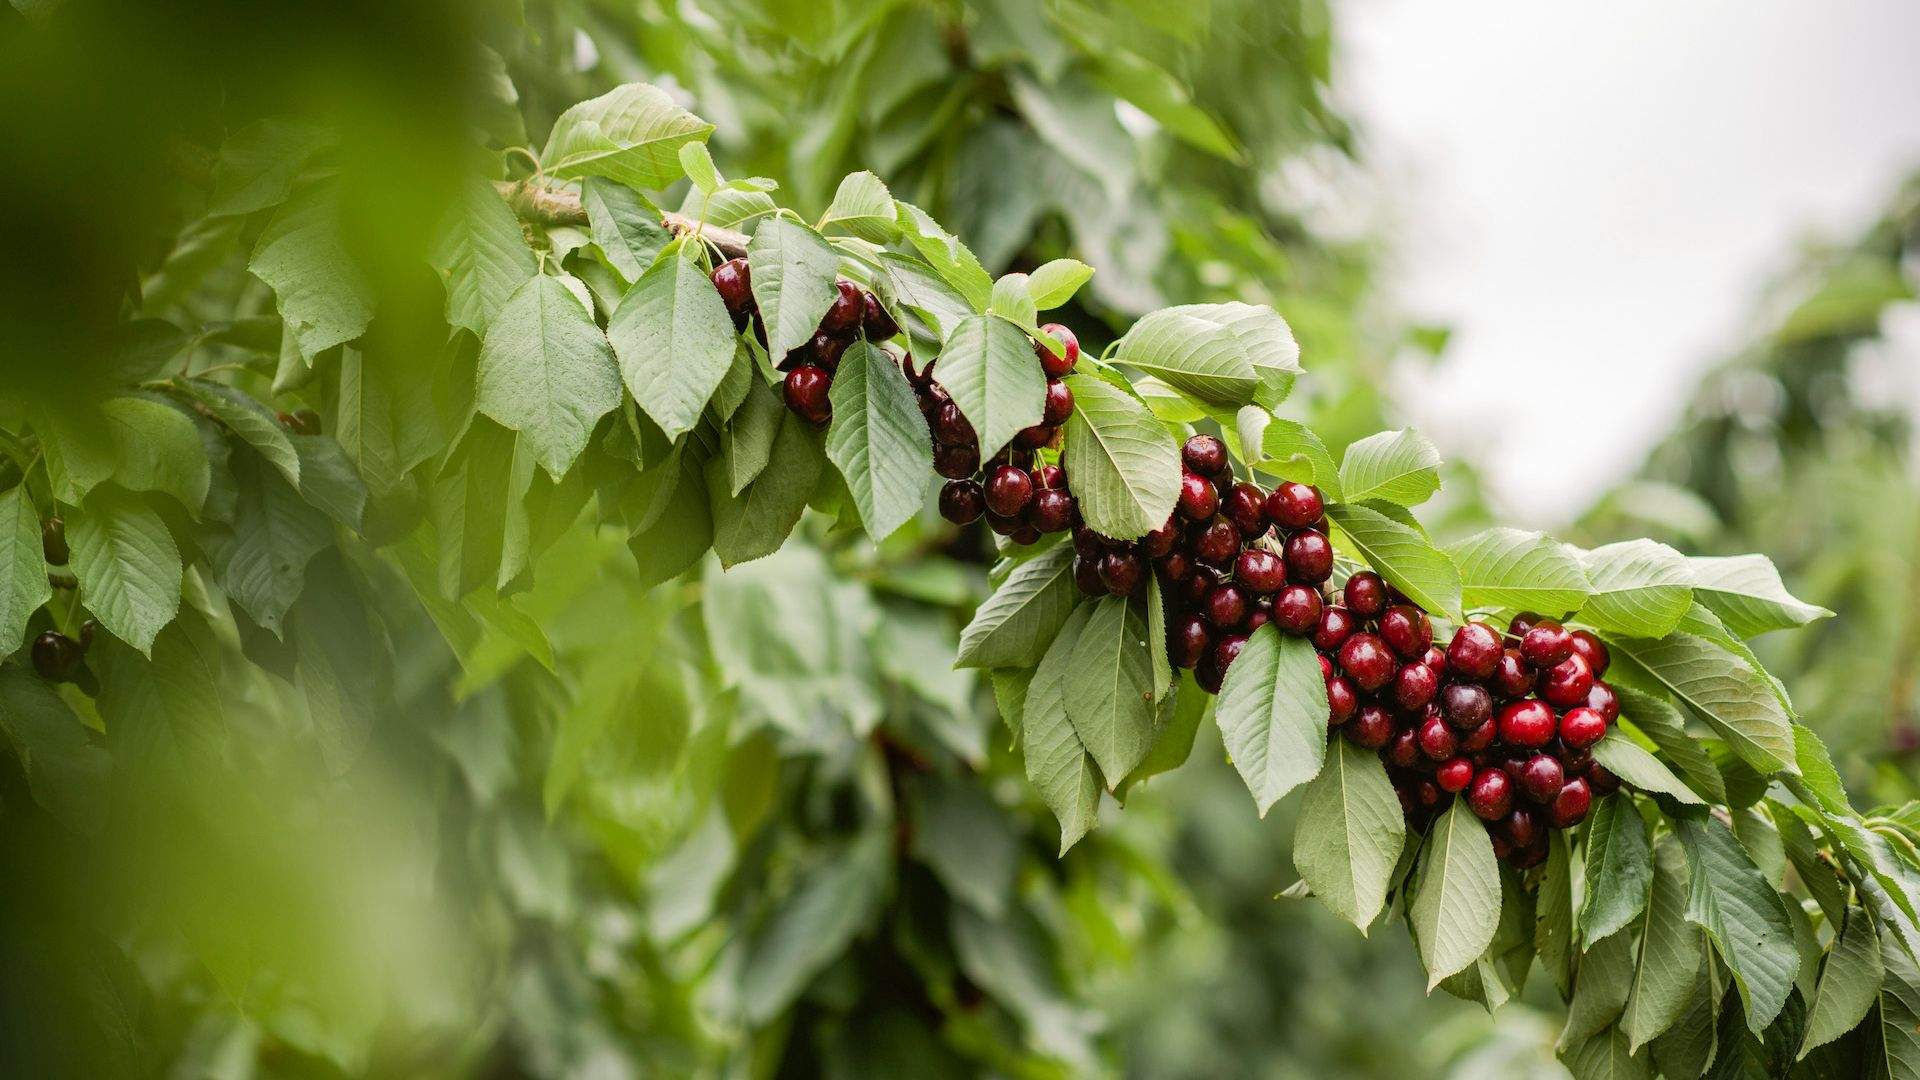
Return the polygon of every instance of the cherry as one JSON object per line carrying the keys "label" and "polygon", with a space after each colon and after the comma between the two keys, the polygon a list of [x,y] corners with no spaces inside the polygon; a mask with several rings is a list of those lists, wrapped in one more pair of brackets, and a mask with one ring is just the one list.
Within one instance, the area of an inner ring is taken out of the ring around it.
{"label": "cherry", "polygon": [[1073,563],[1073,574],[1076,585],[1084,595],[1097,596],[1105,594],[1106,587],[1099,573],[1099,562],[1104,556],[1089,557],[1077,554]]}
{"label": "cherry", "polygon": [[1460,749],[1462,753],[1475,754],[1489,749],[1498,733],[1498,722],[1490,718],[1476,727],[1465,730],[1460,739]]}
{"label": "cherry", "polygon": [[[1160,558],[1157,564],[1164,579],[1170,583],[1184,582],[1193,576],[1195,565],[1190,555],[1180,551],[1172,551]],[[1147,550],[1146,544],[1142,543],[1143,551]]]}
{"label": "cherry", "polygon": [[1326,681],[1327,692],[1329,704],[1329,726],[1337,726],[1347,721],[1354,713],[1358,705],[1357,693],[1351,681],[1342,676],[1334,676]]}
{"label": "cherry", "polygon": [[1422,663],[1414,662],[1402,666],[1395,676],[1392,685],[1392,692],[1395,700],[1402,708],[1413,710],[1422,708],[1432,701],[1438,689],[1439,677]]}
{"label": "cherry", "polygon": [[991,471],[985,485],[985,498],[988,509],[1003,516],[1010,517],[1016,516],[1024,511],[1033,494],[1033,486],[1030,474],[1014,465],[1001,465]]}
{"label": "cherry", "polygon": [[1065,489],[1065,472],[1058,464],[1037,464],[1029,473],[1036,491],[1050,489]]}
{"label": "cherry", "polygon": [[1490,681],[1495,691],[1503,698],[1511,699],[1524,696],[1532,689],[1534,681],[1534,671],[1524,660],[1517,649],[1504,649]]}
{"label": "cherry", "polygon": [[1593,766],[1591,750],[1570,748],[1562,742],[1557,742],[1552,749],[1555,755],[1562,765],[1567,776],[1588,774]]}
{"label": "cherry", "polygon": [[964,526],[978,519],[987,508],[980,484],[970,479],[949,480],[941,489],[938,503],[941,516],[956,525]]}
{"label": "cherry", "polygon": [[1565,772],[1561,762],[1551,754],[1540,753],[1527,758],[1517,771],[1515,778],[1524,793],[1533,801],[1540,804],[1548,804],[1557,796],[1565,781]]}
{"label": "cherry", "polygon": [[57,516],[48,517],[42,526],[42,539],[43,553],[46,563],[55,566],[65,566],[70,560],[70,548],[65,534],[63,517]]}
{"label": "cherry", "polygon": [[1208,592],[1222,580],[1222,576],[1212,568],[1201,564],[1196,564],[1190,576],[1184,584],[1184,602],[1191,606],[1197,606],[1203,602]]}
{"label": "cherry", "polygon": [[1435,782],[1441,790],[1451,793],[1457,793],[1466,789],[1471,782],[1474,772],[1473,763],[1464,757],[1453,757],[1441,763],[1435,771]]}
{"label": "cherry", "polygon": [[1601,713],[1604,719],[1610,724],[1619,717],[1620,710],[1618,696],[1610,685],[1596,679],[1587,697],[1585,705]]}
{"label": "cherry", "polygon": [[1271,598],[1261,596],[1251,605],[1244,624],[1246,630],[1249,635],[1272,620],[1272,611]]}
{"label": "cherry", "polygon": [[1209,694],[1219,694],[1222,688],[1224,675],[1208,656],[1195,669],[1196,682],[1203,691]]}
{"label": "cherry", "polygon": [[1028,546],[1038,543],[1042,535],[1041,531],[1030,523],[1023,523],[1014,528],[1008,535],[1009,539],[1016,544]]}
{"label": "cherry", "polygon": [[1187,470],[1205,477],[1219,476],[1228,469],[1228,457],[1224,443],[1217,437],[1205,434],[1197,434],[1188,438],[1183,446],[1182,453],[1183,462]]}
{"label": "cherry", "polygon": [[1027,525],[1021,517],[1000,515],[994,512],[989,508],[984,516],[990,530],[996,534],[1005,537],[1012,538]]}
{"label": "cherry", "polygon": [[1446,655],[1444,651],[1437,646],[1430,645],[1423,655],[1423,662],[1444,678],[1447,671]]}
{"label": "cherry", "polygon": [[1169,555],[1180,536],[1179,524],[1170,516],[1161,526],[1143,536],[1139,542],[1143,553],[1153,558],[1161,558]]}
{"label": "cherry", "polygon": [[1343,607],[1325,606],[1310,639],[1317,650],[1330,653],[1339,650],[1356,628],[1356,622]]}
{"label": "cherry", "polygon": [[1458,741],[1455,732],[1438,715],[1426,717],[1417,728],[1420,749],[1427,757],[1435,761],[1443,761],[1454,757],[1458,750]]}
{"label": "cherry", "polygon": [[1286,530],[1303,529],[1319,521],[1324,511],[1324,503],[1318,488],[1302,483],[1289,481],[1281,483],[1267,498],[1264,507],[1268,517],[1279,527]]}
{"label": "cherry", "polygon": [[1281,559],[1270,551],[1259,548],[1249,548],[1241,551],[1235,563],[1234,574],[1236,579],[1254,593],[1265,595],[1275,593],[1286,584],[1285,566]]}
{"label": "cherry", "polygon": [[1386,610],[1379,618],[1379,632],[1396,653],[1408,659],[1421,658],[1432,644],[1432,624],[1426,613],[1410,605],[1396,605]]}
{"label": "cherry", "polygon": [[1214,663],[1224,674],[1231,666],[1243,649],[1248,639],[1248,635],[1243,633],[1228,633],[1220,636],[1214,645],[1212,658]]}
{"label": "cherry", "polygon": [[1536,838],[1532,844],[1526,848],[1512,851],[1508,859],[1509,864],[1517,870],[1527,870],[1539,865],[1547,858],[1548,848],[1545,838],[1541,836]]}
{"label": "cherry", "polygon": [[1223,584],[1213,588],[1207,595],[1202,606],[1202,610],[1208,621],[1217,628],[1230,629],[1240,626],[1245,618],[1248,608],[1246,594],[1238,587],[1231,584]]}
{"label": "cherry", "polygon": [[1538,694],[1552,705],[1562,709],[1584,704],[1593,686],[1593,675],[1585,659],[1577,655],[1570,655],[1566,660],[1546,671],[1539,677]]}
{"label": "cherry", "polygon": [[1284,547],[1284,556],[1289,579],[1300,583],[1318,584],[1330,578],[1333,567],[1333,549],[1325,533],[1309,530],[1295,533],[1288,538]]}
{"label": "cherry", "polygon": [[1394,676],[1395,664],[1391,653],[1379,637],[1371,633],[1361,632],[1346,638],[1339,648],[1339,665],[1363,691],[1372,692],[1386,684]]}
{"label": "cherry", "polygon": [[1394,727],[1392,719],[1386,709],[1375,703],[1367,703],[1360,706],[1353,717],[1345,726],[1345,732],[1350,741],[1361,747],[1376,750],[1384,746],[1392,736]]}
{"label": "cherry", "polygon": [[713,270],[711,280],[738,329],[755,305],[751,291],[750,266],[745,258],[735,258],[722,263]]}
{"label": "cherry", "polygon": [[1557,828],[1565,829],[1576,825],[1585,818],[1591,805],[1592,793],[1586,780],[1581,778],[1567,780],[1551,803],[1548,812],[1550,822]]}
{"label": "cherry", "polygon": [[1574,630],[1571,635],[1573,652],[1585,660],[1594,677],[1598,678],[1604,675],[1610,663],[1610,653],[1606,646],[1591,632],[1584,630]]}
{"label": "cherry", "polygon": [[1265,493],[1253,483],[1241,482],[1231,486],[1221,501],[1221,512],[1234,522],[1246,540],[1251,541],[1265,534],[1269,527],[1263,508]]}
{"label": "cherry", "polygon": [[1199,614],[1188,613],[1177,616],[1169,628],[1168,642],[1171,662],[1177,667],[1192,668],[1205,656],[1212,644],[1211,632],[1205,620]]}
{"label": "cherry", "polygon": [[1044,400],[1042,421],[1044,425],[1056,427],[1066,422],[1073,409],[1074,401],[1071,389],[1062,381],[1055,380],[1047,384]]}
{"label": "cherry", "polygon": [[1487,722],[1492,713],[1492,697],[1484,687],[1468,683],[1450,683],[1441,691],[1440,700],[1443,714],[1452,725],[1462,731],[1474,729]]}
{"label": "cherry", "polygon": [[1533,699],[1524,699],[1508,705],[1500,711],[1498,718],[1498,731],[1500,739],[1510,746],[1533,748],[1545,746],[1555,735],[1555,720],[1553,710],[1543,702]]}
{"label": "cherry", "polygon": [[864,336],[870,340],[879,341],[892,338],[899,333],[900,328],[897,322],[880,301],[876,294],[868,290],[863,296],[861,325]]}
{"label": "cherry", "polygon": [[853,334],[859,327],[865,310],[864,291],[852,281],[841,280],[836,283],[837,295],[819,324],[819,329],[832,334],[844,336]]}
{"label": "cherry", "polygon": [[1136,555],[1118,552],[1110,552],[1101,558],[1099,565],[1099,575],[1111,596],[1129,596],[1139,587],[1143,574],[1142,563]]}
{"label": "cherry", "polygon": [[1057,323],[1048,323],[1039,328],[1042,333],[1052,338],[1063,346],[1063,354],[1057,357],[1045,346],[1035,343],[1034,348],[1045,372],[1050,377],[1056,379],[1062,378],[1074,369],[1080,354],[1080,346],[1076,335],[1065,326]]}
{"label": "cherry", "polygon": [[1484,622],[1474,621],[1462,625],[1451,640],[1447,650],[1449,670],[1469,680],[1483,680],[1493,674],[1502,652],[1500,635]]}
{"label": "cherry", "polygon": [[1219,504],[1218,493],[1212,484],[1202,475],[1194,471],[1188,470],[1182,473],[1180,489],[1176,506],[1181,515],[1192,521],[1204,521],[1214,516]]}
{"label": "cherry", "polygon": [[1327,655],[1316,650],[1315,656],[1323,681],[1335,678],[1333,664]]}
{"label": "cherry", "polygon": [[1224,517],[1215,517],[1198,531],[1192,538],[1190,546],[1195,556],[1203,562],[1223,568],[1231,564],[1240,548],[1240,536],[1236,527]]}
{"label": "cherry", "polygon": [[1588,765],[1584,772],[1584,776],[1594,796],[1599,797],[1609,795],[1618,790],[1621,783],[1620,779],[1608,769],[1596,762]]}
{"label": "cherry", "polygon": [[1323,603],[1318,592],[1305,585],[1286,585],[1275,594],[1272,606],[1273,620],[1285,632],[1295,635],[1303,635],[1312,631],[1318,624],[1322,615]]}
{"label": "cherry", "polygon": [[1028,523],[1040,533],[1049,534],[1064,531],[1071,527],[1075,508],[1074,498],[1067,491],[1057,488],[1046,488],[1035,493],[1026,513]]}
{"label": "cherry", "polygon": [[1535,612],[1529,611],[1524,611],[1514,615],[1510,621],[1508,631],[1509,635],[1517,640],[1523,639],[1528,632],[1533,626],[1542,621],[1543,616]]}
{"label": "cherry", "polygon": [[1343,591],[1344,605],[1357,617],[1364,620],[1378,617],[1387,607],[1387,597],[1385,581],[1375,572],[1367,570],[1356,572],[1348,578]]}
{"label": "cherry", "polygon": [[42,678],[51,681],[63,681],[71,677],[80,662],[83,650],[79,644],[64,634],[54,631],[47,631],[37,636],[32,643],[30,654],[33,667]]}
{"label": "cherry", "polygon": [[1524,633],[1519,647],[1522,657],[1535,667],[1550,668],[1567,659],[1573,653],[1572,636],[1559,624],[1549,621],[1540,621]]}
{"label": "cherry", "polygon": [[1042,424],[1026,427],[1016,433],[1013,444],[1015,447],[1028,450],[1035,450],[1048,445],[1053,441],[1057,429]]}
{"label": "cherry", "polygon": [[1584,750],[1592,746],[1603,738],[1607,730],[1607,722],[1602,713],[1585,706],[1571,708],[1559,720],[1559,735],[1562,742],[1571,749]]}
{"label": "cherry", "polygon": [[1532,813],[1522,808],[1514,808],[1502,823],[1506,837],[1516,850],[1523,850],[1531,847],[1540,836],[1538,825]]}
{"label": "cherry", "polygon": [[1486,821],[1497,821],[1507,816],[1512,807],[1512,781],[1505,772],[1497,768],[1484,768],[1475,773],[1468,790],[1468,804],[1475,814]]}
{"label": "cherry", "polygon": [[811,365],[802,365],[789,372],[784,383],[784,397],[789,408],[803,418],[815,424],[825,424],[831,417],[831,408],[828,396],[831,378],[824,369]]}
{"label": "cherry", "polygon": [[1384,754],[1385,759],[1390,765],[1403,769],[1413,769],[1422,761],[1417,729],[1409,727],[1398,730],[1390,739]]}

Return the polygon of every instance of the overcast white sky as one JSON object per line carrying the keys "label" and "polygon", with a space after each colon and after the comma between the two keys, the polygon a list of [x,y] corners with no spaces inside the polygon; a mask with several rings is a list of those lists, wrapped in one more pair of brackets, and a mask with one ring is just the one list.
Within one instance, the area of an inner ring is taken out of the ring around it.
{"label": "overcast white sky", "polygon": [[1516,517],[1546,526],[1566,520],[1638,461],[1676,415],[1700,368],[1740,342],[1758,289],[1808,232],[1853,230],[1873,218],[1903,171],[1920,165],[1920,3],[1915,0],[1719,0],[1517,3],[1507,0],[1357,0],[1341,6],[1343,96],[1365,124],[1370,161],[1390,196],[1397,264],[1389,280],[1398,304],[1456,328],[1445,365],[1415,379],[1400,405],[1449,454],[1479,461],[1503,506]]}

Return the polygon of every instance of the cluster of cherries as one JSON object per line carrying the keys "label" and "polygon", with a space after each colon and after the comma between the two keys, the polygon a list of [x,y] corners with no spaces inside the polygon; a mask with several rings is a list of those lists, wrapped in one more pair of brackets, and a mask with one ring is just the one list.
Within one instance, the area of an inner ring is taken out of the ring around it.
{"label": "cluster of cherries", "polygon": [[[788,409],[812,423],[823,426],[831,419],[830,390],[832,378],[846,349],[863,334],[871,341],[882,341],[897,336],[900,327],[874,294],[851,281],[839,280],[836,295],[809,342],[790,350],[776,365],[786,375],[782,392]],[[750,324],[764,347],[768,338],[752,292],[750,270],[746,258],[735,258],[718,265],[710,275],[738,333]]]}
{"label": "cluster of cherries", "polygon": [[939,496],[939,512],[949,521],[962,526],[984,517],[992,531],[1022,545],[1037,543],[1043,534],[1060,532],[1079,524],[1078,509],[1060,465],[1034,463],[1038,449],[1059,446],[1060,429],[1073,409],[1073,394],[1063,380],[1075,367],[1081,351],[1076,335],[1060,324],[1047,324],[1040,329],[1062,347],[1059,354],[1036,342],[1033,349],[1047,379],[1041,423],[1019,430],[1012,442],[982,468],[982,453],[976,431],[932,374],[933,365],[916,374],[909,363],[906,370],[932,434],[934,469],[947,480]]}

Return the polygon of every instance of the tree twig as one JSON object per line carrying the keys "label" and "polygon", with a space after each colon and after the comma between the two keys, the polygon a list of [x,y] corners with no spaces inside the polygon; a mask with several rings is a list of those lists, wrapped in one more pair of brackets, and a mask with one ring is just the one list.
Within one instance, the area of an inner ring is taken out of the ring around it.
{"label": "tree twig", "polygon": [[[588,217],[578,193],[523,181],[496,181],[495,185],[517,216],[527,222],[545,227],[562,226],[587,226]],[[749,237],[734,230],[701,225],[698,221],[674,212],[662,212],[661,219],[664,226],[678,235],[690,236],[696,234],[728,258],[745,257]]]}

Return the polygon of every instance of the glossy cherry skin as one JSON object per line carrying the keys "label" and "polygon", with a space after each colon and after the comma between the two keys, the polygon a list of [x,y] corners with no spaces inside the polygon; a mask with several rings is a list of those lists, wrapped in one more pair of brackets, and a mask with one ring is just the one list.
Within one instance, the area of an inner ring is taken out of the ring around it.
{"label": "glossy cherry skin", "polygon": [[1431,621],[1426,613],[1410,605],[1396,605],[1387,609],[1379,618],[1379,632],[1396,654],[1409,659],[1422,657],[1433,642]]}
{"label": "glossy cherry skin", "polygon": [[1532,627],[1542,621],[1543,617],[1538,613],[1530,611],[1524,611],[1514,615],[1510,621],[1508,631],[1509,636],[1516,640],[1521,640]]}
{"label": "glossy cherry skin", "polygon": [[37,674],[47,681],[63,681],[71,677],[79,665],[83,651],[78,642],[57,631],[48,631],[36,636],[30,648],[30,660]]}
{"label": "glossy cherry skin", "polygon": [[1111,596],[1130,596],[1140,585],[1144,575],[1143,564],[1136,555],[1117,552],[1110,552],[1101,558],[1099,565],[1099,576]]}
{"label": "glossy cherry skin", "polygon": [[1057,356],[1050,350],[1035,342],[1034,348],[1045,372],[1050,378],[1061,379],[1073,370],[1080,356],[1080,346],[1076,336],[1069,328],[1057,323],[1048,323],[1039,328],[1042,333],[1050,337],[1063,346],[1062,354]]}
{"label": "glossy cherry skin", "polygon": [[1600,712],[1584,705],[1568,710],[1559,720],[1559,737],[1564,744],[1573,750],[1585,750],[1597,743],[1606,733],[1607,721]]}
{"label": "glossy cherry skin", "polygon": [[1537,684],[1537,693],[1555,707],[1564,709],[1584,704],[1592,688],[1593,676],[1585,659],[1577,655],[1571,655],[1561,663],[1542,673]]}
{"label": "glossy cherry skin", "polygon": [[1228,456],[1224,443],[1213,435],[1197,434],[1188,438],[1182,447],[1182,458],[1186,469],[1203,477],[1216,477],[1225,472],[1228,466]]}
{"label": "glossy cherry skin", "polygon": [[1400,667],[1391,684],[1391,692],[1394,699],[1401,707],[1410,711],[1423,708],[1433,699],[1439,688],[1439,677],[1423,663],[1411,662]]}
{"label": "glossy cherry skin", "polygon": [[936,444],[942,446],[959,446],[977,443],[975,430],[957,405],[949,399],[938,405],[929,420],[930,431]]}
{"label": "glossy cherry skin", "polygon": [[1028,521],[1039,533],[1048,534],[1064,531],[1071,527],[1075,510],[1075,500],[1065,489],[1049,488],[1035,492],[1026,512]]}
{"label": "glossy cherry skin", "polygon": [[1466,789],[1474,776],[1474,768],[1472,762],[1464,757],[1453,757],[1443,762],[1436,768],[1434,776],[1436,785],[1442,790],[1451,793],[1457,793]]}
{"label": "glossy cherry skin", "polygon": [[1447,666],[1445,652],[1437,646],[1430,646],[1423,655],[1423,662],[1444,678],[1447,672]]}
{"label": "glossy cherry skin", "polygon": [[1187,613],[1176,617],[1168,628],[1168,644],[1170,661],[1177,667],[1192,668],[1206,655],[1212,644],[1212,632],[1204,619],[1196,613]]}
{"label": "glossy cherry skin", "polygon": [[1394,728],[1392,718],[1386,709],[1376,703],[1366,703],[1359,707],[1352,718],[1344,726],[1345,735],[1356,745],[1370,749],[1378,749],[1384,746],[1392,736]]}
{"label": "glossy cherry skin", "polygon": [[1272,605],[1273,621],[1282,631],[1295,636],[1309,634],[1318,624],[1323,608],[1323,603],[1318,592],[1304,585],[1287,585],[1275,594]]}
{"label": "glossy cherry skin", "polygon": [[1035,450],[1050,444],[1054,439],[1057,429],[1042,424],[1021,429],[1016,434],[1012,444],[1019,449]]}
{"label": "glossy cherry skin", "polygon": [[1620,708],[1618,696],[1609,684],[1596,679],[1587,697],[1586,706],[1600,712],[1609,724],[1618,719]]}
{"label": "glossy cherry skin", "polygon": [[1222,690],[1224,676],[1220,669],[1215,665],[1210,655],[1194,668],[1196,683],[1205,693],[1217,695]]}
{"label": "glossy cherry skin", "polygon": [[801,365],[787,374],[783,389],[785,402],[791,410],[805,419],[816,424],[826,423],[832,414],[828,397],[831,379],[829,374],[821,368],[813,365]]}
{"label": "glossy cherry skin", "polygon": [[1531,847],[1540,836],[1538,824],[1533,814],[1524,808],[1514,808],[1502,822],[1502,827],[1507,838],[1516,850],[1523,850]]}
{"label": "glossy cherry skin", "polygon": [[1591,806],[1592,792],[1586,780],[1581,778],[1567,780],[1548,808],[1548,819],[1557,828],[1565,829],[1576,825],[1585,818]]}
{"label": "glossy cherry skin", "polygon": [[1032,468],[1029,473],[1036,491],[1048,489],[1063,489],[1065,485],[1065,474],[1063,469],[1055,464],[1040,464]]}
{"label": "glossy cherry skin", "polygon": [[1252,592],[1262,595],[1273,594],[1286,585],[1286,571],[1282,559],[1270,551],[1259,548],[1248,548],[1241,551],[1234,565],[1234,578]]}
{"label": "glossy cherry skin", "polygon": [[1030,475],[1024,470],[1012,465],[1001,465],[991,470],[984,488],[987,508],[997,514],[1008,517],[1017,516],[1025,510],[1033,494],[1033,485]]}
{"label": "glossy cherry skin", "polygon": [[1509,746],[1533,748],[1543,747],[1555,736],[1556,726],[1553,710],[1545,703],[1535,699],[1524,699],[1510,704],[1501,710],[1498,719],[1500,739]]}
{"label": "glossy cherry skin", "polygon": [[1397,730],[1390,739],[1383,753],[1384,758],[1388,764],[1401,769],[1412,769],[1421,763],[1422,758],[1417,729],[1410,727]]}
{"label": "glossy cherry skin", "polygon": [[1520,766],[1515,777],[1523,793],[1534,802],[1542,805],[1549,804],[1557,796],[1565,781],[1565,773],[1561,762],[1551,754],[1540,753],[1527,758]]}
{"label": "glossy cherry skin", "polygon": [[1243,633],[1234,632],[1222,634],[1217,640],[1213,649],[1213,663],[1224,673],[1228,670],[1244,648],[1249,636]]}
{"label": "glossy cherry skin", "polygon": [[751,290],[751,277],[747,259],[736,258],[724,262],[715,268],[711,276],[712,281],[730,315],[734,318],[737,326],[742,322],[755,305]]}
{"label": "glossy cherry skin", "polygon": [[1064,423],[1072,412],[1074,401],[1071,389],[1062,381],[1048,382],[1044,400],[1042,424],[1047,426],[1056,427]]}
{"label": "glossy cherry skin", "polygon": [[1334,676],[1326,681],[1329,706],[1329,726],[1338,726],[1353,716],[1358,706],[1358,695],[1350,680],[1342,676]]}
{"label": "glossy cherry skin", "polygon": [[1450,673],[1469,680],[1484,680],[1494,673],[1503,650],[1499,634],[1483,622],[1474,621],[1462,625],[1455,634],[1447,649],[1447,659]]}
{"label": "glossy cherry skin", "polygon": [[1151,558],[1161,558],[1170,554],[1180,537],[1180,529],[1177,521],[1170,516],[1161,526],[1143,536],[1139,542],[1142,553]]}
{"label": "glossy cherry skin", "polygon": [[1212,625],[1220,629],[1234,629],[1243,625],[1248,609],[1247,594],[1234,584],[1223,584],[1212,589],[1203,602],[1201,611]]}
{"label": "glossy cherry skin", "polygon": [[1267,624],[1272,618],[1271,599],[1263,597],[1252,604],[1249,609],[1244,625],[1245,631],[1250,635],[1261,627]]}
{"label": "glossy cherry skin", "polygon": [[[1167,553],[1156,561],[1156,565],[1164,580],[1170,583],[1179,583],[1187,581],[1193,576],[1195,564],[1190,555],[1185,552],[1176,550]],[[1143,543],[1143,554],[1148,550]]]}
{"label": "glossy cherry skin", "polygon": [[1598,678],[1604,675],[1610,663],[1610,654],[1606,646],[1591,632],[1584,630],[1574,630],[1571,635],[1573,652],[1585,660],[1594,677]]}
{"label": "glossy cherry skin", "polygon": [[1222,499],[1220,512],[1233,521],[1245,540],[1251,541],[1265,534],[1270,527],[1263,510],[1265,494],[1253,483],[1239,482],[1229,488]]}
{"label": "glossy cherry skin", "polygon": [[1025,523],[1016,527],[1008,536],[1013,543],[1024,546],[1028,546],[1038,543],[1043,534],[1038,528],[1030,523]]}
{"label": "glossy cherry skin", "polygon": [[1268,517],[1276,526],[1289,531],[1306,528],[1318,522],[1324,513],[1324,502],[1317,488],[1303,483],[1288,481],[1280,484],[1266,499],[1265,510]]}
{"label": "glossy cherry skin", "polygon": [[1371,571],[1359,571],[1350,576],[1344,586],[1343,593],[1344,606],[1357,617],[1363,620],[1378,617],[1387,608],[1387,590],[1384,580],[1377,574]]}
{"label": "glossy cherry skin", "polygon": [[1486,750],[1491,746],[1498,733],[1498,722],[1491,718],[1481,723],[1478,727],[1466,729],[1460,736],[1460,749],[1463,754],[1476,754]]}
{"label": "glossy cherry skin", "polygon": [[1485,688],[1474,684],[1451,682],[1440,691],[1440,699],[1443,715],[1457,729],[1465,731],[1474,729],[1485,723],[1491,718],[1493,704],[1491,696]]}
{"label": "glossy cherry skin", "polygon": [[1326,606],[1321,613],[1318,624],[1313,631],[1311,640],[1316,649],[1329,653],[1339,650],[1356,628],[1356,622],[1344,608],[1337,606]]}
{"label": "glossy cherry skin", "polygon": [[1290,535],[1284,546],[1284,557],[1289,580],[1307,584],[1318,584],[1327,580],[1332,573],[1334,553],[1326,534],[1310,530],[1304,530]]}
{"label": "glossy cherry skin", "polygon": [[810,342],[813,363],[831,373],[837,370],[838,365],[851,340],[847,337],[829,334],[823,331],[816,333]]}
{"label": "glossy cherry skin", "polygon": [[897,322],[873,292],[865,292],[862,304],[862,331],[869,340],[882,341],[896,336],[901,331]]}
{"label": "glossy cherry skin", "polygon": [[1540,621],[1530,628],[1521,639],[1519,647],[1522,657],[1536,667],[1549,668],[1559,664],[1573,654],[1572,635],[1558,624],[1550,621]]}
{"label": "glossy cherry skin", "polygon": [[1422,752],[1433,761],[1444,761],[1455,756],[1458,751],[1458,740],[1454,731],[1439,716],[1428,716],[1417,728],[1419,745]]}
{"label": "glossy cherry skin", "polygon": [[54,566],[64,566],[68,564],[71,556],[69,543],[66,538],[63,518],[57,515],[48,517],[42,525],[42,539],[43,555],[47,563]]}
{"label": "glossy cherry skin", "polygon": [[819,325],[818,329],[834,335],[850,335],[857,330],[864,314],[864,291],[851,281],[841,280],[836,283],[836,295]]}
{"label": "glossy cherry skin", "polygon": [[1028,526],[1022,517],[999,515],[989,508],[983,517],[990,530],[1000,536],[1011,538],[1017,533]]}
{"label": "glossy cherry skin", "polygon": [[986,507],[983,491],[978,483],[970,479],[949,480],[942,488],[939,498],[939,511],[943,518],[954,524],[964,526],[980,518]]}
{"label": "glossy cherry skin", "polygon": [[1596,762],[1588,765],[1583,774],[1594,797],[1602,797],[1613,793],[1619,789],[1621,781],[1615,774]]}
{"label": "glossy cherry skin", "polygon": [[1524,696],[1532,690],[1535,679],[1535,670],[1525,662],[1517,649],[1504,649],[1493,674],[1487,682],[1501,699],[1511,699]]}
{"label": "glossy cherry skin", "polygon": [[1231,565],[1240,549],[1240,535],[1236,527],[1224,517],[1215,517],[1193,535],[1190,546],[1195,556],[1202,561],[1223,569]]}
{"label": "glossy cherry skin", "polygon": [[1106,587],[1099,573],[1099,560],[1105,556],[1088,557],[1076,555],[1073,564],[1073,572],[1075,583],[1081,592],[1088,596],[1106,595]]}
{"label": "glossy cherry skin", "polygon": [[1504,818],[1511,812],[1513,799],[1513,782],[1503,770],[1496,768],[1484,768],[1476,772],[1468,788],[1468,803],[1473,812],[1485,821],[1498,821]]}
{"label": "glossy cherry skin", "polygon": [[1363,632],[1348,636],[1339,649],[1339,666],[1363,691],[1372,692],[1384,686],[1394,675],[1396,664],[1391,652],[1377,635]]}
{"label": "glossy cherry skin", "polygon": [[1182,473],[1180,488],[1176,507],[1180,515],[1191,521],[1204,521],[1213,517],[1218,508],[1219,502],[1218,494],[1213,484],[1204,476],[1188,469]]}

